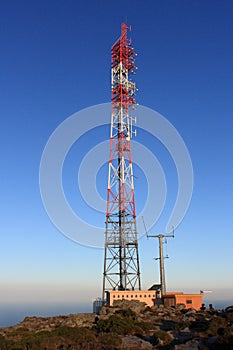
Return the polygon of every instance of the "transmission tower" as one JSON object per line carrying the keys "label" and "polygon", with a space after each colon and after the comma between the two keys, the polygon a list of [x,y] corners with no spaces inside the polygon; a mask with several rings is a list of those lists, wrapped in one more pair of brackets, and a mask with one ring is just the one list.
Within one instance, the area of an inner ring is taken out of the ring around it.
{"label": "transmission tower", "polygon": [[111,119],[110,144],[110,154],[108,170],[108,184],[106,218],[105,246],[104,259],[103,288],[103,300],[105,297],[105,291],[110,290],[128,290],[141,289],[138,247],[138,241],[136,223],[136,214],[134,194],[134,184],[132,154],[130,141],[135,131],[133,131],[133,124],[136,118],[132,116],[132,112],[136,106],[135,95],[137,89],[135,84],[130,77],[134,72],[136,68],[134,63],[135,55],[134,49],[131,45],[131,41],[127,37],[127,30],[132,30],[123,22],[121,29],[121,35],[111,49],[112,60],[111,71],[112,110]]}

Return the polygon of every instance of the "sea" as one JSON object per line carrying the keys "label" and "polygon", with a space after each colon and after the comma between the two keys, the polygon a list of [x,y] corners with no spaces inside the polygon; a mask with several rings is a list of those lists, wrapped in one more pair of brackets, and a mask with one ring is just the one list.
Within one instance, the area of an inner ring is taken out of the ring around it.
{"label": "sea", "polygon": [[74,314],[81,313],[88,313],[93,311],[92,301],[89,303],[59,302],[61,303],[56,302],[24,303],[0,303],[0,326],[1,328],[15,325],[21,322],[25,317],[29,316],[46,317],[64,315]]}
{"label": "sea", "polygon": [[[60,303],[55,302],[37,303],[0,303],[0,326],[1,328],[15,325],[21,322],[25,317],[29,316],[46,317],[64,315],[74,314],[81,313],[89,313],[93,311],[93,306],[91,300],[90,303],[76,303],[72,302]],[[224,309],[228,306],[233,305],[233,300],[229,301],[215,301],[211,300],[210,302],[214,308],[220,310]],[[207,308],[209,305],[205,300]]]}

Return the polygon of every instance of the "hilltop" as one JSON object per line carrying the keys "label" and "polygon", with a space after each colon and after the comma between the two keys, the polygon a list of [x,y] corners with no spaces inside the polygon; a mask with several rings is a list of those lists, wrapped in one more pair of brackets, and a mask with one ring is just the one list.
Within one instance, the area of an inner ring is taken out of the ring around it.
{"label": "hilltop", "polygon": [[136,301],[118,301],[111,307],[104,306],[99,316],[93,313],[85,314],[76,314],[44,318],[40,317],[26,317],[22,322],[15,326],[0,329],[0,350],[80,350],[119,350],[132,350],[173,349],[177,350],[194,349],[206,350],[233,349],[233,307],[228,307],[225,311],[210,309],[212,310],[197,311],[193,309],[186,310],[183,305],[166,308],[162,305],[149,308],[143,303]]}

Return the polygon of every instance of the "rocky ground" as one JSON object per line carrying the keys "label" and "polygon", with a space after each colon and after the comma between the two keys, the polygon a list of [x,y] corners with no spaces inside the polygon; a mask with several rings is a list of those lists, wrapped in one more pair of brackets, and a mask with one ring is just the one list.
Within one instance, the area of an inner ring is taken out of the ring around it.
{"label": "rocky ground", "polygon": [[92,314],[77,314],[45,318],[37,317],[26,317],[22,322],[15,326],[0,329],[0,350],[76,350],[80,349],[85,350],[139,350],[164,349],[187,350],[205,349],[219,350],[224,349],[233,350],[233,306],[221,311],[212,309],[203,311],[196,311],[192,309],[186,310],[183,305],[164,308],[162,305],[150,308],[137,301],[117,301],[113,307],[103,307],[100,315]]}

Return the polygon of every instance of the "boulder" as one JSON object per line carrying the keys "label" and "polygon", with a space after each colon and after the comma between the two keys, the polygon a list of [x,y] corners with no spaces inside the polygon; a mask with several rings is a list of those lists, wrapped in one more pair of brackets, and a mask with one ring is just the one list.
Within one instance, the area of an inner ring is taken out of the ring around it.
{"label": "boulder", "polygon": [[122,340],[122,349],[133,350],[152,350],[153,348],[152,344],[149,342],[139,338],[137,336],[129,335],[130,336],[125,336]]}
{"label": "boulder", "polygon": [[199,347],[199,341],[197,340],[191,340],[186,343],[184,344],[175,345],[174,350],[197,350],[201,349]]}

